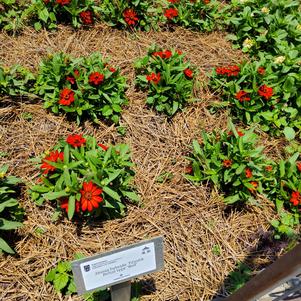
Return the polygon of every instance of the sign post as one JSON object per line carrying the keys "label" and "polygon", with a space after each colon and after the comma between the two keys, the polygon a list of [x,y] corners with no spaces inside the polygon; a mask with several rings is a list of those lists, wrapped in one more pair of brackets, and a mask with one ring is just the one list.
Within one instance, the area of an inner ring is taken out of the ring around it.
{"label": "sign post", "polygon": [[130,301],[131,297],[131,280],[137,277],[152,273],[161,270],[164,265],[163,242],[163,237],[156,237],[156,238],[138,243],[114,250],[98,255],[78,260],[72,262],[72,269],[77,290],[79,295],[99,289],[111,288],[111,293],[112,301]]}

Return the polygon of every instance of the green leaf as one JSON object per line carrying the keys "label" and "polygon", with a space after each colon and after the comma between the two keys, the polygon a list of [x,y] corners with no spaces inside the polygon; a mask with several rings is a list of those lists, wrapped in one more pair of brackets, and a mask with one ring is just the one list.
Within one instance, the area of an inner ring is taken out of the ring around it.
{"label": "green leaf", "polygon": [[123,195],[129,198],[129,199],[138,203],[140,202],[140,199],[139,194],[138,196],[135,192],[123,191],[123,190],[121,191]]}
{"label": "green leaf", "polygon": [[121,200],[119,195],[118,194],[118,193],[106,186],[104,186],[103,189],[103,191],[114,199],[120,202]]}
{"label": "green leaf", "polygon": [[69,197],[68,206],[68,218],[70,221],[73,217],[75,212],[75,201],[76,203],[75,196],[73,195]]}
{"label": "green leaf", "polygon": [[51,269],[46,276],[45,279],[46,282],[53,282],[55,278],[56,273],[56,269]]}
{"label": "green leaf", "polygon": [[55,274],[54,285],[54,287],[57,292],[59,292],[67,286],[69,279],[69,278],[68,274],[65,273]]}
{"label": "green leaf", "polygon": [[11,254],[15,254],[14,250],[7,244],[5,240],[0,237],[0,250],[2,250],[7,253]]}
{"label": "green leaf", "polygon": [[290,140],[288,141],[295,139],[295,134],[296,136],[294,129],[290,127],[285,127],[283,133],[284,131],[284,134],[287,140]]}
{"label": "green leaf", "polygon": [[68,196],[68,193],[64,190],[57,192],[51,192],[44,194],[43,195],[44,198],[48,200],[55,200],[62,197],[67,196]]}

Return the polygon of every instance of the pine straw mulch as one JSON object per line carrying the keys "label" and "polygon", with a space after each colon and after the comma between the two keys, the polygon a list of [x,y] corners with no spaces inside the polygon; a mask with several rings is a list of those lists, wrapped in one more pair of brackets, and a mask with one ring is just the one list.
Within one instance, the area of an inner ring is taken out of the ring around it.
{"label": "pine straw mulch", "polygon": [[[206,108],[208,102],[217,98],[206,90],[196,91],[196,96],[202,101],[192,104],[183,112],[170,121],[146,108],[144,104],[145,95],[136,91],[133,84],[134,75],[132,64],[136,58],[144,55],[148,47],[155,42],[164,47],[181,49],[201,71],[199,77],[202,83],[205,79],[205,72],[214,66],[239,61],[242,53],[234,51],[220,32],[204,35],[181,29],[169,32],[131,34],[100,26],[90,31],[80,30],[76,32],[64,27],[53,33],[45,31],[39,33],[27,28],[22,35],[14,38],[0,33],[0,60],[8,65],[18,63],[35,70],[43,56],[58,51],[64,51],[75,56],[86,55],[98,50],[120,67],[129,80],[128,96],[131,104],[124,111],[121,124],[127,128],[126,137],[121,137],[114,126],[101,125],[97,127],[87,122],[80,128],[63,117],[54,116],[42,109],[41,103],[15,102],[10,100],[8,106],[0,109],[0,151],[8,155],[0,160],[11,165],[11,173],[21,177],[27,183],[32,183],[38,175],[38,171],[28,160],[51,148],[59,138],[75,132],[95,135],[102,144],[125,142],[131,146],[136,172],[135,184],[143,199],[143,207],[129,206],[128,215],[122,219],[79,226],[65,219],[52,223],[53,208],[49,205],[39,208],[28,198],[24,187],[21,202],[26,210],[27,216],[24,227],[20,230],[15,240],[18,257],[2,256],[0,264],[0,300],[21,301],[26,300],[72,300],[57,295],[51,286],[44,281],[45,274],[60,260],[70,260],[75,252],[91,255],[160,235],[165,237],[165,267],[163,271],[146,277],[143,300],[209,300],[219,292],[224,295],[224,281],[237,262],[251,257],[256,267],[268,263],[271,258],[267,252],[258,250],[259,243],[269,226],[268,222],[274,215],[271,204],[263,200],[260,207],[248,207],[242,210],[227,210],[220,196],[205,185],[197,187],[184,180],[182,176],[188,163],[183,157],[189,152],[192,139],[200,139],[201,130],[226,129],[227,112],[210,115]],[[155,180],[164,172],[172,172],[173,178],[162,183]],[[220,255],[214,254],[213,249],[216,245],[220,246]],[[80,300],[79,296],[71,299]],[[27,118],[29,112],[32,119]]]}

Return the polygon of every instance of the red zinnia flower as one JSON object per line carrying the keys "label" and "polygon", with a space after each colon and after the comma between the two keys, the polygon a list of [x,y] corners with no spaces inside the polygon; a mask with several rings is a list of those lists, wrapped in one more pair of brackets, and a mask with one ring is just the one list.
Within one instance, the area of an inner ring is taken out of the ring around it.
{"label": "red zinnia flower", "polygon": [[116,72],[116,69],[112,67],[111,68],[110,66],[109,71],[113,73]]}
{"label": "red zinnia flower", "polygon": [[262,75],[264,75],[266,70],[265,69],[264,67],[259,67],[257,70],[258,73]]}
{"label": "red zinnia flower", "polygon": [[150,83],[151,81],[155,84],[158,84],[160,80],[160,73],[154,74],[156,73],[151,73],[151,74],[146,76],[146,78]]}
{"label": "red zinnia flower", "polygon": [[192,174],[193,172],[193,167],[191,166],[187,166],[185,170],[185,173],[188,174]]}
{"label": "red zinnia flower", "polygon": [[91,11],[87,10],[88,11],[84,11],[79,14],[81,20],[83,24],[88,25],[93,24],[93,16]]}
{"label": "red zinnia flower", "polygon": [[86,143],[86,139],[82,137],[84,136],[81,135],[76,134],[72,135],[69,135],[66,140],[67,143],[74,147],[79,147],[84,144]]}
{"label": "red zinnia flower", "polygon": [[210,2],[210,0],[203,0],[205,4],[209,4]]}
{"label": "red zinnia flower", "polygon": [[58,160],[63,161],[64,159],[64,153],[57,150],[55,151],[50,153],[49,156],[45,157],[42,162],[41,169],[44,169],[43,174],[47,174],[50,172],[55,171],[56,167],[52,166],[48,161],[53,162],[58,162]]}
{"label": "red zinnia flower", "polygon": [[193,78],[193,71],[190,69],[188,68],[184,70],[184,74],[189,78]]}
{"label": "red zinnia flower", "polygon": [[89,79],[89,83],[92,85],[98,86],[99,85],[104,81],[104,75],[98,72],[94,72],[90,74]]}
{"label": "red zinnia flower", "polygon": [[80,74],[79,70],[75,69],[74,72],[74,74],[77,78]]}
{"label": "red zinnia flower", "polygon": [[180,50],[175,51],[179,54],[177,55],[182,55],[184,53]]}
{"label": "red zinnia flower", "polygon": [[246,101],[250,101],[251,98],[248,96],[249,94],[243,90],[242,90],[238,92],[237,91],[235,98],[241,102]]}
{"label": "red zinnia flower", "polygon": [[91,181],[89,182],[84,182],[83,184],[83,188],[84,189],[80,190],[81,196],[81,207],[82,211],[86,211],[87,209],[90,213],[94,208],[98,208],[100,203],[104,200],[103,199],[100,195],[102,194],[102,190]]}
{"label": "red zinnia flower", "polygon": [[251,178],[253,176],[252,171],[251,169],[247,168],[246,167],[245,172],[247,178]]}
{"label": "red zinnia flower", "polygon": [[[60,204],[60,207],[61,209],[66,211],[67,214],[68,212],[68,204],[69,200],[67,199],[63,199]],[[75,212],[78,213],[80,212],[80,202],[76,201],[75,202]]]}
{"label": "red zinnia flower", "polygon": [[274,168],[270,165],[265,167],[266,171],[271,172],[273,169]]}
{"label": "red zinnia flower", "polygon": [[258,186],[258,182],[254,181],[251,181],[250,183],[253,187],[254,188],[249,188],[247,189],[251,192],[254,192]]}
{"label": "red zinnia flower", "polygon": [[135,26],[139,19],[136,12],[132,9],[127,8],[127,9],[124,10],[123,15],[125,22],[130,26]]}
{"label": "red zinnia flower", "polygon": [[232,163],[232,160],[227,159],[223,161],[223,166],[227,168],[231,167]]}
{"label": "red zinnia flower", "polygon": [[295,206],[299,206],[297,205],[301,204],[301,197],[300,192],[296,191],[293,191],[291,197],[290,202]]}
{"label": "red zinnia flower", "polygon": [[160,58],[165,58],[167,59],[171,57],[172,56],[172,52],[169,50],[164,50],[166,51],[161,51],[155,52],[151,55],[162,57]]}
{"label": "red zinnia flower", "polygon": [[74,102],[75,97],[74,99],[74,97],[75,93],[71,90],[67,88],[64,88],[60,93],[60,95],[59,104],[68,106],[73,102]]}
{"label": "red zinnia flower", "polygon": [[273,88],[269,87],[265,85],[263,85],[259,88],[258,93],[259,95],[263,97],[267,100],[269,100],[273,95]]}
{"label": "red zinnia flower", "polygon": [[178,16],[178,10],[174,8],[168,8],[170,9],[166,9],[164,15],[167,19],[172,19]]}
{"label": "red zinnia flower", "polygon": [[240,71],[240,67],[236,65],[231,65],[233,66],[224,67],[220,67],[216,68],[216,73],[220,75],[227,75],[228,77],[232,76],[236,76],[238,75]]}
{"label": "red zinnia flower", "polygon": [[74,85],[76,81],[74,77],[72,76],[67,76],[66,79],[68,81],[73,85]]}
{"label": "red zinnia flower", "polygon": [[109,147],[100,143],[97,145],[100,146],[105,152]]}
{"label": "red zinnia flower", "polygon": [[72,0],[56,0],[56,3],[62,5],[62,6],[70,4],[70,1]]}

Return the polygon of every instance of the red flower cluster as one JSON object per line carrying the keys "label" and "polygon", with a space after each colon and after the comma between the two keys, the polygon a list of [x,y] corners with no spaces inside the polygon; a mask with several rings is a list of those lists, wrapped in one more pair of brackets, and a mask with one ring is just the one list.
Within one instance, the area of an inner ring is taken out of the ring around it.
{"label": "red flower cluster", "polygon": [[259,67],[257,70],[258,73],[262,75],[264,75],[266,71],[264,67]]}
{"label": "red flower cluster", "polygon": [[86,139],[82,137],[84,136],[76,134],[75,134],[73,135],[69,135],[66,140],[66,142],[70,145],[74,147],[79,147],[85,144],[86,143]]}
{"label": "red flower cluster", "polygon": [[249,95],[246,91],[242,90],[238,92],[237,91],[235,98],[241,102],[248,101],[252,100],[251,99],[249,96]]}
{"label": "red flower cluster", "polygon": [[301,173],[301,162],[299,162],[298,164],[297,162],[297,167],[298,171],[300,171]]}
{"label": "red flower cluster", "polygon": [[50,172],[55,171],[56,168],[49,163],[48,161],[53,162],[63,161],[64,159],[64,153],[57,150],[55,151],[50,153],[49,156],[45,157],[43,161],[42,162],[41,169],[44,169],[43,174],[47,174]]}
{"label": "red flower cluster", "polygon": [[101,195],[103,191],[91,181],[89,182],[84,182],[83,184],[83,188],[84,189],[80,190],[81,196],[80,203],[81,201],[81,207],[82,211],[86,211],[87,209],[90,213],[94,208],[98,208],[100,203],[104,200],[103,199],[100,195]]}
{"label": "red flower cluster", "polygon": [[124,10],[123,15],[125,22],[130,26],[135,26],[139,20],[139,19],[136,12],[132,9],[128,8]]}
{"label": "red flower cluster", "polygon": [[164,59],[168,59],[172,56],[172,52],[169,50],[164,50],[166,51],[161,51],[155,52],[151,55],[156,56],[158,56]]}
{"label": "red flower cluster", "polygon": [[56,0],[56,3],[62,5],[62,6],[70,4],[71,0]]}
{"label": "red flower cluster", "polygon": [[64,88],[60,93],[60,95],[59,104],[69,106],[73,101],[74,103],[75,97],[74,98],[75,93],[73,91],[67,88]]}
{"label": "red flower cluster", "polygon": [[188,68],[184,70],[184,74],[189,78],[193,78],[193,71],[190,69]]}
{"label": "red flower cluster", "polygon": [[155,84],[158,84],[160,80],[161,76],[160,77],[160,73],[154,74],[156,73],[151,73],[151,74],[146,76],[146,78],[150,83],[151,81]]}
{"label": "red flower cluster", "polygon": [[290,202],[295,206],[299,206],[297,205],[301,204],[301,197],[300,192],[296,191],[293,191],[291,197]]}
{"label": "red flower cluster", "polygon": [[245,174],[247,178],[251,178],[253,176],[252,171],[250,168],[246,168],[245,170]]}
{"label": "red flower cluster", "polygon": [[220,67],[216,68],[216,73],[220,75],[227,75],[228,77],[232,76],[236,76],[238,75],[240,71],[240,67],[236,65],[231,65],[233,66],[224,67]]}
{"label": "red flower cluster", "polygon": [[110,66],[109,71],[113,73],[116,72],[116,69],[112,67],[111,68]]}
{"label": "red flower cluster", "polygon": [[91,11],[87,10],[88,11],[84,11],[79,14],[81,20],[83,24],[88,25],[94,24],[93,23],[93,15]]}
{"label": "red flower cluster", "polygon": [[258,94],[263,97],[267,100],[269,100],[273,95],[273,88],[267,86],[267,85],[263,85],[259,87]]}
{"label": "red flower cluster", "polygon": [[74,85],[76,81],[74,77],[72,76],[67,76],[66,79],[68,81],[73,85]]}
{"label": "red flower cluster", "polygon": [[174,8],[168,8],[170,9],[166,9],[164,15],[167,19],[172,19],[178,16],[178,10]]}
{"label": "red flower cluster", "polygon": [[223,161],[223,166],[227,168],[228,168],[232,166],[232,160],[227,159]]}
{"label": "red flower cluster", "polygon": [[104,75],[98,72],[94,72],[90,74],[89,79],[89,83],[92,85],[98,86],[99,85],[104,81]]}

